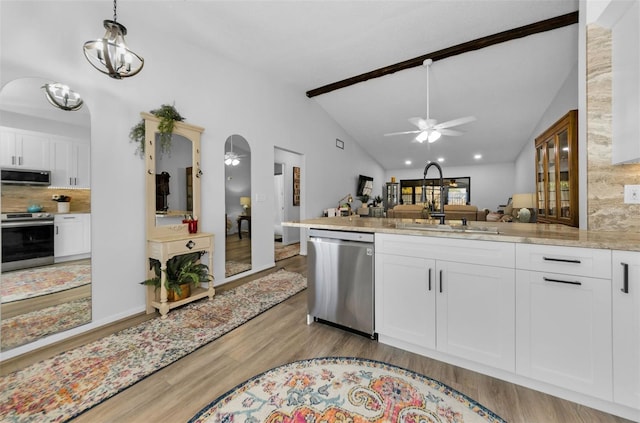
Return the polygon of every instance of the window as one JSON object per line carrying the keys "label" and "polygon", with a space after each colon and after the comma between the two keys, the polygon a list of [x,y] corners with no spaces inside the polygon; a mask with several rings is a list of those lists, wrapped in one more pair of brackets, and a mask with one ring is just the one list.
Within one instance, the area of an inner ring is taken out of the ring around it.
{"label": "window", "polygon": [[[448,178],[444,179],[445,204],[450,204],[461,205],[470,204],[470,177],[461,177],[457,178]],[[413,179],[411,180],[400,180],[402,204],[423,204],[421,200],[422,192],[423,179]],[[433,211],[439,211],[440,199],[440,194],[439,179],[435,178],[426,179],[426,207]]]}

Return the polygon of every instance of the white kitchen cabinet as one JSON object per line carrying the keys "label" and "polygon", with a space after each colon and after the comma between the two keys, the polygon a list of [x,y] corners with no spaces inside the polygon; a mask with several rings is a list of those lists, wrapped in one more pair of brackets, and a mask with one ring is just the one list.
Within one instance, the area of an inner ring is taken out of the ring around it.
{"label": "white kitchen cabinet", "polygon": [[49,170],[49,161],[50,141],[48,135],[18,131],[8,128],[0,128],[0,164],[3,167],[16,168],[21,168],[33,170]]}
{"label": "white kitchen cabinet", "polygon": [[[376,332],[387,337],[418,347],[433,350],[505,370],[514,371],[515,365],[515,299],[514,246],[509,243],[425,237],[376,234]],[[485,261],[500,266],[488,266],[476,263]]]}
{"label": "white kitchen cabinet", "polygon": [[612,289],[613,319],[613,398],[614,402],[640,410],[640,252],[612,251],[612,268],[613,272]]}
{"label": "white kitchen cabinet", "polygon": [[376,254],[375,259],[375,329],[377,333],[389,335],[399,339],[407,341],[424,348],[435,349],[436,336],[435,305],[435,260],[413,257],[406,257],[387,254]]}
{"label": "white kitchen cabinet", "polygon": [[56,214],[54,218],[55,231],[54,246],[54,253],[56,261],[64,261],[88,256],[91,251],[91,232],[90,228],[91,224],[90,214],[86,213],[78,213],[76,214]]}
{"label": "white kitchen cabinet", "polygon": [[[524,270],[532,267],[530,263],[536,263],[539,251],[550,247],[519,244],[516,249],[516,373],[520,375],[607,400],[612,399],[611,304],[611,277],[596,278],[584,276],[592,266],[604,266],[592,272],[603,276],[611,275],[610,251],[593,249],[552,247],[534,266],[537,270]],[[603,264],[601,259],[609,257]]]}
{"label": "white kitchen cabinet", "polygon": [[90,188],[90,147],[88,143],[56,137],[52,139],[51,154],[51,163],[50,167],[52,172],[52,185],[59,187],[71,187]]}

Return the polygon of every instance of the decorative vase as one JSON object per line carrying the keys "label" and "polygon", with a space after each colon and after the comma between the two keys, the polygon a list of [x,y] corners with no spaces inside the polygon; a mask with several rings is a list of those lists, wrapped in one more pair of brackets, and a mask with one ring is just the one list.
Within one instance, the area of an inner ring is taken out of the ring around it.
{"label": "decorative vase", "polygon": [[180,287],[181,292],[180,296],[175,290],[171,289],[167,291],[167,301],[169,302],[173,302],[185,299],[189,297],[191,293],[190,294],[190,290],[191,284],[187,283],[188,284],[181,284]]}
{"label": "decorative vase", "polygon": [[70,202],[59,202],[57,203],[58,207],[58,213],[69,213],[70,209]]}

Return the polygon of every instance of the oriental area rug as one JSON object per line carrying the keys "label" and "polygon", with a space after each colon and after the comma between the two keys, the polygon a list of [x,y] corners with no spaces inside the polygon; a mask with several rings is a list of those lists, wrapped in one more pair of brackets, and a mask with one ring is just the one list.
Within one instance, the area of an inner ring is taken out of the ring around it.
{"label": "oriental area rug", "polygon": [[356,358],[330,357],[298,361],[267,371],[241,384],[211,403],[192,418],[189,423],[244,422],[249,423],[345,422],[360,423],[372,422],[383,423],[391,422],[422,423],[470,423],[483,422],[506,423],[502,418],[463,394],[435,380],[411,371],[382,362]]}
{"label": "oriental area rug", "polygon": [[298,273],[281,270],[218,294],[211,300],[205,299],[171,310],[165,320],[156,318],[47,359],[0,378],[0,421],[19,422],[64,422],[74,417],[221,336],[306,288],[306,278]]}
{"label": "oriental area rug", "polygon": [[91,283],[91,265],[87,264],[74,264],[76,265],[48,266],[38,268],[14,271],[2,274],[0,282],[0,292],[1,300],[3,304],[67,290]]}
{"label": "oriental area rug", "polygon": [[73,328],[91,321],[91,297],[85,297],[79,299],[11,317],[1,319],[0,332],[0,350],[5,351],[36,340],[49,335]]}
{"label": "oriental area rug", "polygon": [[293,257],[300,254],[300,245],[299,243],[284,245],[280,242],[275,242],[275,252],[274,257],[275,261],[279,261],[288,258]]}
{"label": "oriental area rug", "polygon": [[252,267],[251,263],[238,262],[234,261],[225,261],[225,277],[229,277],[246,271],[251,269]]}

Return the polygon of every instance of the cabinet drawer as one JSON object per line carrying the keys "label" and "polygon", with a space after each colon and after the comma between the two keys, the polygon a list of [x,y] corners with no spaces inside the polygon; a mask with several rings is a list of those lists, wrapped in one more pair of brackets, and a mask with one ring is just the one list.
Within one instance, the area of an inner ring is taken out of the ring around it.
{"label": "cabinet drawer", "polygon": [[383,253],[403,256],[461,262],[471,264],[513,268],[515,260],[515,250],[514,243],[474,240],[405,235],[383,234],[376,234],[375,243],[376,253]]}
{"label": "cabinet drawer", "polygon": [[521,269],[572,275],[577,275],[608,279],[611,278],[611,254],[610,250],[570,247],[524,244],[516,244],[516,268]]}
{"label": "cabinet drawer", "polygon": [[[179,253],[188,253],[192,251],[196,251],[209,248],[211,244],[211,238],[207,237],[202,238],[184,239],[183,240],[173,241],[166,244],[166,248],[169,255]],[[193,248],[190,248],[186,245],[189,245]]]}

